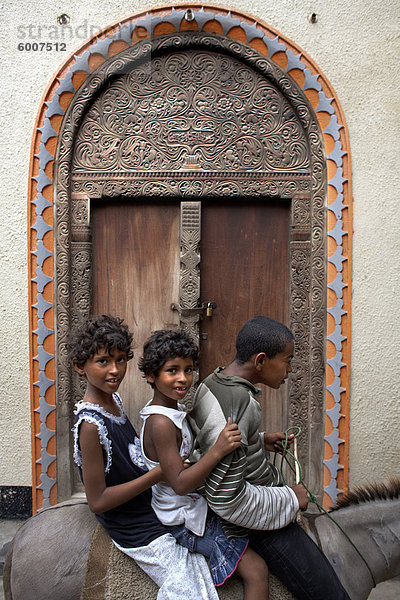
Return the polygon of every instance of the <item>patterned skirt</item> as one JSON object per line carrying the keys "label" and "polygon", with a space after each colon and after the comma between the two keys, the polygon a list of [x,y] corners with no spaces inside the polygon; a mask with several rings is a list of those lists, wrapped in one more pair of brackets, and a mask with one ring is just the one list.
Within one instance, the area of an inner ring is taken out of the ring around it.
{"label": "patterned skirt", "polygon": [[113,541],[115,545],[124,553],[133,558],[138,565],[159,587],[157,600],[175,600],[179,599],[192,600],[219,600],[206,560],[201,554],[189,552],[187,548],[180,545],[171,534],[167,533],[153,541],[148,546],[133,548],[125,548]]}

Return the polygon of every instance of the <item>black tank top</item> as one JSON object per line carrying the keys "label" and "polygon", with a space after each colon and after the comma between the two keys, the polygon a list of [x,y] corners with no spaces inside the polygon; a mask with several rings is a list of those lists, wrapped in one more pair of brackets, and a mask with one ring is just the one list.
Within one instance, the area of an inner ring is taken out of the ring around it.
{"label": "black tank top", "polygon": [[[114,393],[114,399],[121,412],[119,417],[112,415],[99,406],[87,403],[78,403],[75,413],[74,438],[74,457],[82,478],[81,465],[81,456],[79,444],[79,428],[83,420],[94,424],[98,427],[99,436],[103,449],[105,465],[105,479],[107,487],[120,484],[134,479],[144,474],[145,470],[133,463],[132,456],[138,456],[140,447],[139,440],[133,427],[123,409],[119,396]],[[124,504],[95,516],[108,532],[111,538],[124,548],[145,546],[167,532],[166,528],[160,523],[151,506],[151,488],[142,493]]]}

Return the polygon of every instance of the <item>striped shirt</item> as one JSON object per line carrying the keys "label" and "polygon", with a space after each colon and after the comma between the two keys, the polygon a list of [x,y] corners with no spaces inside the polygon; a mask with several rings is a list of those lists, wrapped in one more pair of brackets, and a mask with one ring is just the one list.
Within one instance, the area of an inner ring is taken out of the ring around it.
{"label": "striped shirt", "polygon": [[294,520],[299,507],[297,497],[291,488],[283,485],[279,471],[267,460],[262,435],[259,431],[261,419],[261,407],[256,398],[260,393],[259,389],[243,378],[232,376],[224,376],[222,368],[218,368],[201,383],[194,398],[194,406],[189,416],[189,421],[195,435],[198,457],[209,451],[230,416],[232,423],[237,423],[242,435],[242,444],[238,449],[223,458],[205,480],[204,491],[208,503],[212,510],[221,517],[227,536],[246,536],[249,529],[269,530],[282,528]]}

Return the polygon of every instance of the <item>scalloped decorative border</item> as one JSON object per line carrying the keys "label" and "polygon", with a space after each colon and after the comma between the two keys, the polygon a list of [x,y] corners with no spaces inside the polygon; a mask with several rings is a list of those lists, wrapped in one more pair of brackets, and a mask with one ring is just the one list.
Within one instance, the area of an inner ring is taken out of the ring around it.
{"label": "scalloped decorative border", "polygon": [[[57,502],[55,402],[55,370],[53,224],[53,165],[62,119],[74,95],[89,74],[96,70],[103,62],[141,40],[179,31],[205,31],[229,37],[249,46],[275,62],[296,81],[312,105],[323,134],[327,159],[328,183],[327,206],[327,259],[328,263],[326,357],[326,394],[324,482],[324,505],[331,506],[340,492],[348,488],[348,456],[350,377],[350,329],[352,209],[350,151],[347,129],[342,109],[328,80],[314,62],[294,43],[267,25],[245,13],[216,6],[184,3],[180,5],[159,7],[127,17],[111,25],[82,45],[75,55],[69,57],[53,78],[42,99],[33,134],[31,154],[28,200],[28,221],[30,349],[33,476],[33,512]],[[184,17],[188,7],[193,11],[193,21],[186,21]]]}

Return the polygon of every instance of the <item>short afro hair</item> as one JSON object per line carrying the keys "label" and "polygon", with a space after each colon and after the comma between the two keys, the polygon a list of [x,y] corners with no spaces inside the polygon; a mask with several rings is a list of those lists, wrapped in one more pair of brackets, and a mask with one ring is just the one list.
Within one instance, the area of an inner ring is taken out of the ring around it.
{"label": "short afro hair", "polygon": [[103,348],[109,353],[115,346],[119,350],[126,353],[127,361],[133,357],[133,352],[131,348],[133,335],[121,318],[108,315],[102,315],[93,317],[88,319],[77,328],[71,332],[68,345],[69,349],[69,358],[74,361],[80,368],[96,353]]}
{"label": "short afro hair", "polygon": [[250,357],[261,352],[265,353],[267,357],[271,359],[279,353],[284,351],[286,345],[294,339],[292,332],[283,324],[275,320],[265,316],[256,316],[245,323],[238,333],[236,341],[236,352],[235,361],[242,364],[248,361]]}
{"label": "short afro hair", "polygon": [[191,336],[183,329],[176,329],[174,330],[166,329],[153,332],[144,345],[143,350],[143,354],[138,363],[139,370],[143,372],[144,376],[150,375],[157,376],[164,364],[169,360],[176,357],[183,358],[192,358],[194,367],[197,367],[198,361],[199,350],[198,346]]}

